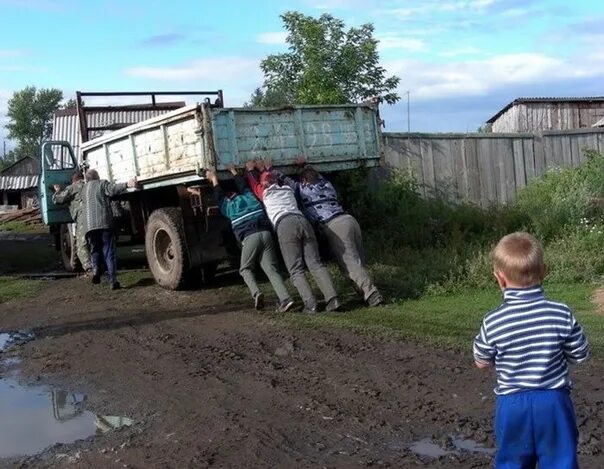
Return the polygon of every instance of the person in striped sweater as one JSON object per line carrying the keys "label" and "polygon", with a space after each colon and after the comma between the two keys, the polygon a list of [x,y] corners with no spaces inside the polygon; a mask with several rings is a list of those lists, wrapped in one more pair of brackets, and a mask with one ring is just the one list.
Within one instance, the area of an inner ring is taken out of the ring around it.
{"label": "person in striped sweater", "polygon": [[540,243],[528,233],[518,232],[503,237],[492,251],[494,274],[503,293],[503,304],[486,315],[473,345],[474,358],[478,368],[495,367],[497,373],[495,431],[498,448],[495,463],[497,468],[529,468],[568,469],[577,467],[577,427],[570,394],[571,384],[568,365],[582,363],[589,358],[589,345],[582,328],[567,305],[549,300],[545,295],[541,284],[547,272]]}
{"label": "person in striped sweater", "polygon": [[316,299],[305,275],[305,265],[309,269],[323,294],[326,304],[325,308],[328,312],[340,310],[341,305],[328,270],[320,259],[318,244],[313,228],[300,210],[294,189],[279,182],[277,173],[273,172],[269,161],[254,162],[249,160],[246,164],[246,173],[247,181],[257,198],[263,202],[268,216],[275,230],[287,270],[304,303],[303,313],[316,313],[318,308]]}
{"label": "person in striped sweater", "polygon": [[225,193],[221,187],[215,171],[207,171],[206,176],[213,186],[214,194],[223,215],[230,220],[232,229],[237,240],[241,245],[240,274],[243,278],[254,300],[255,309],[260,310],[264,308],[264,296],[258,285],[255,272],[258,265],[262,268],[278,297],[277,312],[285,313],[295,304],[288,292],[280,272],[277,251],[272,235],[270,222],[267,217],[261,204],[246,184],[245,180],[237,172],[234,166],[230,166],[229,170],[233,176],[237,189],[236,193]]}

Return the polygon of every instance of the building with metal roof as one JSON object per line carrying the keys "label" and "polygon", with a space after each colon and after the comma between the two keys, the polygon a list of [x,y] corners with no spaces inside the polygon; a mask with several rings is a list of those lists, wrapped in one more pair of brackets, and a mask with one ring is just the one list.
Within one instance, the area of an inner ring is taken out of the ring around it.
{"label": "building with metal roof", "polygon": [[550,130],[567,130],[593,127],[599,121],[604,118],[604,96],[596,97],[566,97],[518,98],[508,104],[487,121],[490,126],[492,132],[501,133],[509,133],[522,132],[531,133]]}
{"label": "building with metal roof", "polygon": [[40,167],[38,158],[25,157],[20,159],[0,172],[0,211],[5,211],[26,208],[30,208],[37,205],[38,201],[38,188]]}

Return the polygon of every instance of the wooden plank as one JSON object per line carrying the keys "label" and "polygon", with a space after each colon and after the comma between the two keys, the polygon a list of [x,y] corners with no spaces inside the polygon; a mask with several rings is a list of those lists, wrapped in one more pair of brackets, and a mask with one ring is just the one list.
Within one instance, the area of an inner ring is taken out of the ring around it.
{"label": "wooden plank", "polygon": [[514,155],[513,140],[509,139],[501,140],[502,147],[505,148],[505,152],[501,154],[503,160],[504,176],[504,184],[505,190],[504,203],[509,203],[514,199],[516,192],[516,183],[514,163]]}
{"label": "wooden plank", "polygon": [[570,136],[559,136],[559,151],[561,152],[560,159],[562,167],[572,167],[572,156],[571,151]]}
{"label": "wooden plank", "polygon": [[544,138],[542,134],[536,134],[533,140],[534,160],[534,176],[539,177],[544,174],[546,168],[545,151],[545,147]]}
{"label": "wooden plank", "polygon": [[422,159],[422,169],[424,185],[426,191],[426,195],[430,196],[434,194],[436,186],[434,161],[432,144],[432,140],[426,139],[420,139],[420,148]]}
{"label": "wooden plank", "polygon": [[477,149],[478,141],[477,139],[464,139],[464,150],[465,165],[467,177],[467,196],[470,201],[478,205],[481,205],[481,194],[482,192]]}
{"label": "wooden plank", "polygon": [[454,191],[453,173],[450,155],[451,155],[451,149],[449,140],[434,139],[432,141],[432,145],[434,164],[434,170],[436,187],[448,195],[452,195]]}
{"label": "wooden plank", "polygon": [[480,177],[481,197],[481,204],[484,208],[489,206],[497,201],[497,190],[495,184],[495,180],[491,148],[491,139],[477,140],[477,158]]}
{"label": "wooden plank", "polygon": [[526,167],[524,157],[524,148],[522,139],[518,139],[512,141],[513,151],[513,157],[515,180],[515,193],[520,188],[526,186]]}
{"label": "wooden plank", "polygon": [[[407,148],[406,146],[410,174],[413,178],[421,184],[423,184],[423,161],[421,153],[421,147],[420,140],[416,138],[412,138],[407,140]],[[425,187],[422,186],[422,191],[426,192],[425,191]]]}
{"label": "wooden plank", "polygon": [[449,142],[451,154],[450,160],[452,171],[452,180],[454,184],[454,190],[455,200],[459,201],[466,197],[467,189],[467,184],[465,167],[463,155],[463,139],[461,140],[450,140]]}
{"label": "wooden plank", "polygon": [[534,146],[534,139],[523,139],[522,141],[524,161],[525,175],[527,184],[536,177],[535,161]]}

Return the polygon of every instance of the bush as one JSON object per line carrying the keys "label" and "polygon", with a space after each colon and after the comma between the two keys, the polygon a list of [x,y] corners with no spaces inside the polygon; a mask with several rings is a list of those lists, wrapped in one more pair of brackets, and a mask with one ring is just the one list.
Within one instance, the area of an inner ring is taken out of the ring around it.
{"label": "bush", "polygon": [[516,210],[526,218],[529,230],[542,240],[549,240],[564,234],[569,228],[578,226],[583,219],[601,218],[604,213],[596,198],[604,194],[604,156],[592,151],[586,151],[587,161],[579,167],[562,169],[554,168],[548,171],[544,177],[533,181],[519,193],[514,205]]}
{"label": "bush", "polygon": [[423,198],[418,183],[402,173],[395,173],[372,189],[368,188],[368,170],[359,170],[341,174],[333,179],[344,205],[358,220],[363,229],[365,245],[368,259],[377,283],[391,297],[414,297],[426,292],[452,292],[469,288],[492,287],[494,283],[489,253],[493,246],[503,235],[520,230],[532,232],[544,243],[546,261],[550,269],[548,280],[558,282],[591,282],[601,280],[604,275],[604,257],[600,254],[604,241],[604,204],[598,196],[604,193],[604,156],[587,151],[587,160],[581,167],[550,170],[544,177],[534,180],[520,192],[515,203],[505,207],[492,207],[486,210],[467,203],[457,204],[449,202],[442,196]]}

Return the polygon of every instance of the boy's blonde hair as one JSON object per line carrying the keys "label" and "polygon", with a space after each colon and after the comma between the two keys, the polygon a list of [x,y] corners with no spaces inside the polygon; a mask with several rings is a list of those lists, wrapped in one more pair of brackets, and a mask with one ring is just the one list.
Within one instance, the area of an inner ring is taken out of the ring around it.
{"label": "boy's blonde hair", "polygon": [[502,272],[511,283],[524,287],[540,284],[545,276],[546,272],[543,256],[543,251],[540,243],[535,237],[525,232],[516,232],[505,236],[501,239],[491,253],[495,271]]}

